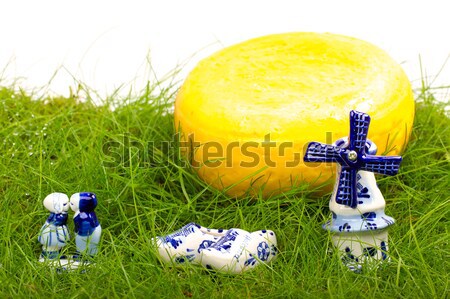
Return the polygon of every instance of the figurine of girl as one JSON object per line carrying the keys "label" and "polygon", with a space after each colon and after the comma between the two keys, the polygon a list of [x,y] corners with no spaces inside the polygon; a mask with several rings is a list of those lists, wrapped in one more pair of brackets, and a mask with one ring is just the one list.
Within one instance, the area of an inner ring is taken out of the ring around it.
{"label": "figurine of girl", "polygon": [[42,249],[41,258],[54,259],[58,258],[61,250],[66,244],[70,238],[69,232],[66,224],[68,219],[69,199],[66,194],[55,192],[47,195],[43,201],[43,204],[46,209],[50,211],[50,214],[40,231],[38,236],[38,240],[42,245]]}

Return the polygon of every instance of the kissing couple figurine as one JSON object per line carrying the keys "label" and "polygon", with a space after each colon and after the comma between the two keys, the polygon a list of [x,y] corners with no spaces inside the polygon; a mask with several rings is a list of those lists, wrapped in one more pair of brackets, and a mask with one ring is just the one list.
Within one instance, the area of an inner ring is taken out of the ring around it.
{"label": "kissing couple figurine", "polygon": [[47,195],[43,201],[44,207],[50,211],[50,215],[40,230],[38,237],[38,241],[42,244],[42,251],[40,257],[40,261],[49,260],[67,260],[67,256],[61,256],[61,250],[66,245],[70,238],[69,231],[67,227],[68,211],[70,205],[71,210],[75,213],[73,217],[75,229],[76,254],[72,258],[77,260],[84,256],[88,256],[93,257],[98,251],[98,246],[101,235],[101,227],[94,210],[97,205],[97,198],[95,194],[90,192],[82,192],[73,194],[69,199],[67,195],[63,193],[56,192]]}

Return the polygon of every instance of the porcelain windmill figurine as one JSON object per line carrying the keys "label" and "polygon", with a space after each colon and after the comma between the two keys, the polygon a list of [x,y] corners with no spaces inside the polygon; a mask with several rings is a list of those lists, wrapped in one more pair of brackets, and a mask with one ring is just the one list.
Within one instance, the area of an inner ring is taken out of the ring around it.
{"label": "porcelain windmill figurine", "polygon": [[385,228],[394,223],[394,219],[384,213],[385,201],[376,183],[374,173],[389,175],[395,175],[398,171],[402,158],[398,156],[376,156],[377,147],[373,142],[367,139],[370,121],[370,115],[352,110],[350,114],[350,130],[349,137],[339,139],[332,145],[324,144],[317,142],[310,142],[304,157],[304,162],[332,162],[337,164],[337,176],[336,181],[330,202],[330,209],[332,213],[332,220],[324,224],[324,228],[335,233],[332,238],[334,243],[343,253],[343,261],[350,269],[355,270],[361,269],[362,264],[371,260],[386,260],[388,232]]}

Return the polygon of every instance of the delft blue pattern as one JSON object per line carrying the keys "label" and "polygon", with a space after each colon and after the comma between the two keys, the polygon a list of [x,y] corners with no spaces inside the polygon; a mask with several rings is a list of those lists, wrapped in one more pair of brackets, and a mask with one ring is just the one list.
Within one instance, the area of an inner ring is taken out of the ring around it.
{"label": "delft blue pattern", "polygon": [[378,230],[383,229],[394,223],[396,221],[391,217],[386,215],[383,209],[375,211],[366,213],[357,216],[332,214],[332,220],[325,223],[323,226],[324,229],[334,232],[353,232],[374,230]]}
{"label": "delft blue pattern", "polygon": [[[391,225],[396,221],[391,217],[386,215],[383,208],[382,210],[368,212],[358,216],[341,215],[337,215],[334,213],[332,213],[332,220],[327,222],[322,226],[326,229],[335,232],[350,232],[372,230],[377,230],[385,228],[390,225]],[[359,182],[362,177],[358,174],[356,178],[357,180],[356,185],[360,192],[358,193],[358,203],[363,205],[366,200],[370,200],[371,196],[369,190]],[[363,197],[359,197],[361,193]]]}
{"label": "delft blue pattern", "polygon": [[[50,213],[50,214],[43,226],[41,228],[38,237],[38,241],[45,247],[57,247],[61,248],[66,245],[66,242],[70,239],[70,235],[66,223],[67,223],[68,215],[67,213]],[[45,256],[44,249],[43,251],[43,252]]]}
{"label": "delft blue pattern", "polygon": [[346,253],[344,257],[343,258],[346,262],[353,261],[353,260],[357,262],[359,262],[359,258],[354,256],[352,253],[351,249],[348,247],[345,248],[345,253]]}
{"label": "delft blue pattern", "polygon": [[250,258],[248,259],[244,262],[244,266],[255,266],[257,261],[256,258],[254,258],[252,254],[249,254]]}
{"label": "delft blue pattern", "polygon": [[395,223],[395,220],[391,217],[385,215],[381,217],[380,217],[385,223],[386,225],[384,226],[388,226],[391,225]]}
{"label": "delft blue pattern", "polygon": [[59,226],[66,225],[68,218],[68,214],[66,213],[58,213],[58,214],[51,212],[48,218],[47,217],[47,222],[56,226]]}
{"label": "delft blue pattern", "polygon": [[274,245],[272,243],[271,248],[271,255],[275,256],[277,254],[278,250],[278,248]]}
{"label": "delft blue pattern", "polygon": [[[341,170],[335,198],[335,202],[354,208],[358,206],[357,179],[357,171],[362,170],[389,175],[397,174],[402,157],[397,156],[385,157],[365,154],[368,142],[367,137],[370,121],[369,115],[352,110],[350,113],[350,130],[348,146],[344,147],[342,142],[335,146],[310,141],[304,157],[304,162],[333,162],[341,164]],[[350,158],[352,153],[357,155],[354,160]]]}
{"label": "delft blue pattern", "polygon": [[[245,266],[255,266],[259,262],[269,262],[277,253],[276,240],[274,232],[265,230],[258,231],[251,233],[240,229],[216,230],[205,228],[194,223],[190,223],[177,231],[166,236],[157,237],[157,241],[158,251],[164,261],[179,264],[184,264],[188,263],[201,264],[208,269],[214,269],[228,272],[239,273],[246,270]],[[262,235],[266,232],[267,236]]]}
{"label": "delft blue pattern", "polygon": [[345,253],[342,257],[341,259],[344,265],[350,270],[356,273],[357,273],[361,272],[362,268],[362,266],[359,262],[359,258],[354,256],[350,248],[348,247],[345,248]]}
{"label": "delft blue pattern", "polygon": [[236,240],[236,238],[239,234],[238,232],[234,230],[230,230],[220,239],[214,244],[211,246],[218,250],[222,251],[226,251],[230,249],[231,247],[232,242]]}
{"label": "delft blue pattern", "polygon": [[199,228],[200,227],[198,224],[194,223],[189,223],[177,231],[164,237],[160,238],[163,242],[170,244],[176,250],[178,246],[182,244],[182,240],[176,237],[186,237],[191,234],[195,232],[195,228]]}
{"label": "delft blue pattern", "polygon": [[363,214],[362,213],[361,218],[364,219],[368,221],[374,221],[377,217],[376,218],[376,213],[374,212],[368,212]]}
{"label": "delft blue pattern", "polygon": [[343,224],[344,225],[339,226],[339,231],[341,232],[345,231],[349,232],[351,231],[351,227],[347,222]]}
{"label": "delft blue pattern", "polygon": [[366,229],[369,230],[376,230],[378,228],[376,223],[368,222],[364,224]]}
{"label": "delft blue pattern", "polygon": [[350,270],[356,273],[360,273],[362,269],[363,261],[367,258],[376,258],[379,249],[381,251],[382,261],[386,260],[388,258],[387,253],[387,246],[385,241],[380,242],[380,249],[373,247],[369,246],[364,248],[363,247],[362,256],[358,257],[353,254],[352,250],[348,247],[345,248],[345,251],[341,259],[344,265]]}
{"label": "delft blue pattern", "polygon": [[198,254],[199,253],[203,250],[206,249],[215,243],[215,241],[209,240],[203,240],[199,246],[197,250]]}
{"label": "delft blue pattern", "polygon": [[[360,174],[358,172],[357,177],[357,182],[356,187],[358,192],[357,195],[358,199],[363,199],[368,198],[366,199],[370,198],[369,189],[366,187],[365,187],[360,183],[359,182],[361,179],[362,178]],[[358,203],[360,203],[359,201]]]}
{"label": "delft blue pattern", "polygon": [[168,237],[167,236],[164,240],[165,242],[170,244],[174,249],[177,249],[179,245],[183,244],[182,243],[182,241],[180,240],[175,239]]}
{"label": "delft blue pattern", "polygon": [[365,247],[363,250],[363,254],[368,257],[372,257],[376,255],[377,253],[377,249],[374,247]]}
{"label": "delft blue pattern", "polygon": [[[336,191],[333,199],[336,203],[348,206],[355,209],[359,205],[372,202],[371,191],[361,183],[361,176],[358,172],[361,170],[390,175],[397,174],[402,157],[396,156],[385,157],[381,156],[376,156],[376,147],[367,137],[370,121],[370,116],[362,112],[350,111],[350,131],[347,143],[344,137],[335,142],[335,145],[331,145],[314,142],[310,142],[306,151],[304,158],[304,162],[334,162],[340,164],[340,172],[336,187]],[[379,211],[372,211],[361,216],[349,216],[333,214],[332,220],[324,224],[324,228],[335,232],[349,232],[382,229],[394,223],[394,219],[386,215],[383,209]]]}
{"label": "delft blue pattern", "polygon": [[270,245],[266,242],[260,242],[257,248],[257,253],[258,257],[256,258],[251,254],[249,254],[250,257],[245,261],[244,265],[247,266],[255,266],[258,261],[267,261],[270,255],[271,255],[275,256],[277,252],[277,248],[273,245],[269,246]]}
{"label": "delft blue pattern", "polygon": [[267,242],[260,242],[257,248],[258,254],[258,258],[262,261],[266,261],[268,258],[270,254],[270,248]]}

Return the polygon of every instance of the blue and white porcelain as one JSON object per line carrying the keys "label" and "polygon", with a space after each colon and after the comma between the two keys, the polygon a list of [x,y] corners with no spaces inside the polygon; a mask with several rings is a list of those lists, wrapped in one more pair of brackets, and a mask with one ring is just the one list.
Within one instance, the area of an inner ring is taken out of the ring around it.
{"label": "blue and white porcelain", "polygon": [[381,230],[355,232],[333,233],[331,237],[333,245],[338,249],[341,254],[341,260],[346,267],[355,272],[360,272],[363,268],[363,264],[370,267],[379,265],[380,262],[389,261],[388,250],[388,229],[383,229]]}
{"label": "blue and white porcelain", "polygon": [[277,243],[275,233],[269,230],[263,230],[250,233],[250,232],[240,229],[234,228],[226,230],[206,228],[195,223],[190,223],[173,233],[166,236],[156,238],[156,245],[158,254],[163,261],[176,265],[188,263],[201,265],[208,269],[229,273],[240,273],[252,269],[260,263],[269,263],[277,254]]}
{"label": "blue and white porcelain", "polygon": [[[337,179],[330,203],[330,209],[332,213],[332,220],[324,224],[324,228],[333,232],[354,232],[380,230],[393,224],[395,221],[392,217],[385,215],[385,201],[383,196],[377,185],[374,173],[366,170],[358,170],[354,179],[355,187],[350,187],[356,189],[356,207],[352,208],[350,205],[338,203],[337,195],[343,185],[342,180],[342,166],[337,165],[338,175]],[[366,144],[366,152],[374,158],[378,148],[373,142],[367,139]],[[344,147],[348,146],[348,138],[341,138],[332,145],[338,147]]]}
{"label": "blue and white porcelain", "polygon": [[222,272],[234,274],[241,273],[252,269],[262,263],[270,263],[276,256],[278,251],[276,237],[274,232],[270,230],[262,230],[253,232],[249,232],[241,229],[234,228],[229,230],[222,238],[212,245],[202,251],[201,264],[207,268]]}
{"label": "blue and white porcelain", "polygon": [[38,240],[42,245],[41,261],[45,259],[59,259],[61,249],[66,245],[70,238],[70,235],[66,224],[67,224],[69,205],[69,197],[65,194],[56,192],[47,195],[43,201],[43,204],[46,209],[50,211],[50,214],[43,226],[41,228],[38,236]]}
{"label": "blue and white porcelain", "polygon": [[331,162],[337,164],[337,174],[336,181],[329,205],[333,218],[322,227],[334,233],[332,237],[334,245],[339,248],[343,254],[343,261],[352,270],[359,270],[362,264],[369,259],[376,260],[386,260],[388,237],[386,228],[394,223],[394,219],[385,214],[385,200],[376,183],[374,173],[389,175],[397,174],[402,158],[398,156],[376,156],[377,148],[375,144],[367,138],[370,122],[370,118],[368,114],[352,110],[350,114],[350,133],[348,138],[341,138],[331,145],[314,142],[309,142],[304,158],[304,162]]}
{"label": "blue and white porcelain", "polygon": [[96,195],[91,192],[82,192],[73,194],[70,198],[70,207],[75,213],[73,217],[75,228],[75,240],[77,252],[75,257],[82,255],[93,256],[97,254],[102,231],[101,226],[94,211],[98,201]]}
{"label": "blue and white porcelain", "polygon": [[165,262],[177,264],[189,263],[200,263],[202,250],[217,242],[219,239],[225,235],[226,230],[220,229],[210,229],[202,226],[196,223],[189,223],[178,230],[166,236],[158,237],[155,239],[158,253],[161,259]]}

